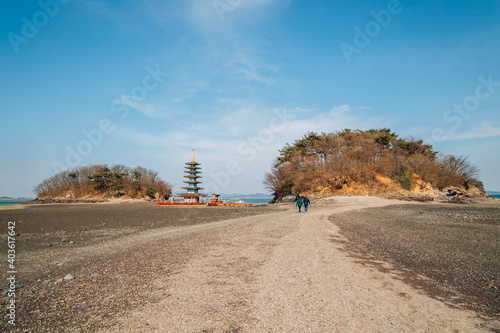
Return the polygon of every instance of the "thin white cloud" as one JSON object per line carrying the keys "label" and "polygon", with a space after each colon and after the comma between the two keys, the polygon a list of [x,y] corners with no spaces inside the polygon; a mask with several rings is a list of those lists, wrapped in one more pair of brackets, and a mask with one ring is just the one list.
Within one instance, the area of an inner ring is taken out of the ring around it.
{"label": "thin white cloud", "polygon": [[384,118],[375,115],[367,117],[363,110],[359,107],[343,104],[331,108],[329,112],[319,112],[312,110],[303,110],[297,118],[291,121],[284,132],[286,137],[290,142],[300,138],[308,132],[325,133],[329,133],[347,128],[356,129],[368,129],[382,127],[387,127],[387,122]]}
{"label": "thin white cloud", "polygon": [[114,6],[114,2],[107,2],[91,0],[79,0],[75,2],[85,10],[93,12],[104,17],[115,24],[120,30],[126,31],[130,31],[135,29],[137,25],[131,25],[128,20],[128,16],[133,12],[136,16],[138,11],[141,7],[118,6]]}
{"label": "thin white cloud", "polygon": [[248,81],[253,81],[259,83],[263,83],[268,86],[272,86],[274,82],[272,78],[266,78],[262,71],[275,71],[278,69],[272,66],[264,65],[261,60],[254,56],[252,57],[247,54],[243,54],[242,52],[236,52],[228,62],[228,67],[232,69],[235,74]]}
{"label": "thin white cloud", "polygon": [[[273,128],[274,132],[272,142],[265,144],[283,146],[287,141],[291,142],[301,137],[309,131],[329,133],[346,128],[372,128],[384,125],[384,120],[376,117],[367,118],[350,111],[357,108],[344,104],[330,109],[336,112],[318,112],[314,110],[300,108],[286,109],[287,117],[277,118],[277,114],[283,114],[284,111],[268,109],[244,109],[215,113],[209,121],[204,121],[202,125],[189,124],[189,129],[182,130],[183,124],[163,134],[154,134],[127,129],[116,129],[115,134],[121,138],[145,145],[155,149],[160,146],[173,146],[187,148],[193,146],[203,149],[213,151],[216,159],[218,154],[230,155],[236,152],[239,144],[256,140],[264,133],[269,133],[268,129]],[[275,128],[280,128],[276,132]]]}
{"label": "thin white cloud", "polygon": [[330,113],[334,115],[342,114],[348,112],[349,112],[353,109],[348,105],[346,104],[342,104],[344,105],[336,106],[330,110]]}
{"label": "thin white cloud", "polygon": [[191,99],[201,92],[208,91],[216,92],[216,90],[210,87],[207,82],[200,80],[194,80],[189,77],[185,77],[180,80],[184,83],[180,84],[182,87],[180,92],[174,95],[179,96],[171,101],[174,103],[180,103]]}
{"label": "thin white cloud", "polygon": [[331,114],[335,115],[346,114],[351,112],[362,111],[371,109],[371,106],[351,106],[347,104],[343,104],[338,106],[333,107],[330,111]]}
{"label": "thin white cloud", "polygon": [[238,1],[218,0],[212,0],[208,1],[192,1],[190,15],[190,20],[193,26],[199,30],[207,33],[220,32],[231,33],[234,28],[238,26],[252,24],[259,24],[260,20],[272,17],[277,9],[281,10],[289,6],[291,0],[242,0]]}
{"label": "thin white cloud", "polygon": [[147,103],[141,103],[133,101],[131,95],[122,95],[113,101],[115,104],[126,106],[130,108],[138,111],[151,118],[158,119],[169,119],[170,117],[168,110],[162,112],[152,105]]}
{"label": "thin white cloud", "polygon": [[238,1],[216,0],[208,1],[191,1],[190,13],[187,17],[187,23],[191,25],[201,38],[202,42],[198,44],[199,52],[205,55],[205,61],[217,70],[214,76],[226,76],[231,80],[242,80],[268,86],[274,85],[275,81],[271,75],[278,70],[277,66],[269,65],[262,55],[268,48],[264,38],[249,37],[246,32],[249,26],[257,26],[270,19],[277,13],[286,9],[289,4],[289,0],[244,0]]}
{"label": "thin white cloud", "polygon": [[481,139],[495,137],[500,136],[500,126],[496,126],[490,122],[483,122],[481,125],[477,126],[470,130],[465,132],[459,133],[454,133],[449,136],[447,140],[462,140]]}
{"label": "thin white cloud", "polygon": [[106,6],[106,4],[100,1],[86,0],[78,0],[76,3],[80,5],[80,7],[97,13],[103,15],[109,16],[111,12],[110,8]]}

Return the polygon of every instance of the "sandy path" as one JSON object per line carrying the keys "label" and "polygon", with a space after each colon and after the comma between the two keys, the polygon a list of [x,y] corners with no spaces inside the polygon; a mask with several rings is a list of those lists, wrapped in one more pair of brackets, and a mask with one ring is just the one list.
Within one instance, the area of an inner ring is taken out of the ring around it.
{"label": "sandy path", "polygon": [[115,332],[157,331],[162,332],[225,332],[232,331],[254,332],[482,332],[479,321],[472,312],[453,309],[420,293],[392,276],[361,265],[347,255],[334,240],[342,239],[336,226],[328,221],[328,215],[360,208],[385,206],[396,202],[374,198],[339,198],[334,202],[312,205],[309,213],[301,214],[291,211],[239,219],[237,223],[224,223],[192,232],[212,232],[213,242],[201,256],[192,258],[176,275],[151,282],[158,288],[167,290],[168,296],[161,301],[130,312],[118,320],[118,324],[104,331]]}

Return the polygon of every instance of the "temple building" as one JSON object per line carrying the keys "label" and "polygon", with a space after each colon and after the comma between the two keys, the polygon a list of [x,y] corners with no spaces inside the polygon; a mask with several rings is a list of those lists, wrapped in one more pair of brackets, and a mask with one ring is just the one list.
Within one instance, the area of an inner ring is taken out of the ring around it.
{"label": "temple building", "polygon": [[242,201],[235,202],[234,197],[232,203],[227,202],[219,199],[220,195],[218,194],[212,194],[211,196],[198,192],[204,189],[198,186],[201,184],[201,164],[195,161],[194,148],[193,153],[192,161],[186,163],[184,174],[185,172],[184,178],[187,178],[183,182],[188,185],[182,188],[187,192],[174,195],[166,199],[162,198],[157,200],[157,206],[249,206],[253,203],[246,203]]}
{"label": "temple building", "polygon": [[189,185],[181,188],[188,192],[179,194],[179,196],[183,197],[185,203],[200,203],[200,197],[204,197],[204,194],[199,193],[199,190],[203,190],[203,188],[197,186],[202,183],[200,180],[202,178],[201,173],[201,164],[196,162],[195,159],[194,148],[193,151],[192,161],[186,163],[185,172],[184,178],[188,178],[183,182]]}

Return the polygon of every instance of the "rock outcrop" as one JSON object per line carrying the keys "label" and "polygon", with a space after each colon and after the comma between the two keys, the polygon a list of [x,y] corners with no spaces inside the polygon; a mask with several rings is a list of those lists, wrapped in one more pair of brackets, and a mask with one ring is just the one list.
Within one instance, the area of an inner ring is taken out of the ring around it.
{"label": "rock outcrop", "polygon": [[426,182],[418,175],[413,173],[412,178],[412,183],[411,192],[417,194],[432,194],[434,191],[431,184],[427,182]]}

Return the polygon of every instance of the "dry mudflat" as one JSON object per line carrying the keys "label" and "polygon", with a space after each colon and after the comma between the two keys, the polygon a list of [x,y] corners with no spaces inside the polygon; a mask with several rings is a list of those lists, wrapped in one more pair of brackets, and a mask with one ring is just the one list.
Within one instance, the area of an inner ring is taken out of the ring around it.
{"label": "dry mudflat", "polygon": [[[9,326],[5,318],[6,308],[2,305],[0,329],[23,332],[343,332],[487,332],[500,330],[498,318],[499,205],[497,201],[472,205],[407,204],[399,201],[365,197],[349,197],[313,202],[308,213],[298,214],[292,205],[241,207],[206,207],[198,208],[158,207],[145,203],[23,206],[0,211],[1,228],[7,230],[7,221],[16,221],[18,283],[23,286],[16,290],[16,327]],[[0,267],[3,276],[6,271],[6,235],[1,235],[5,251]]]}
{"label": "dry mudflat", "polygon": [[466,307],[487,316],[500,317],[500,205],[484,202],[479,204],[460,205],[454,204],[397,205],[367,210],[360,210],[332,216],[330,220],[341,228],[340,233],[349,240],[344,243],[348,250],[364,264],[377,266],[376,261],[388,262],[399,270],[403,279],[415,287],[420,288],[431,296],[444,301],[453,306]]}

